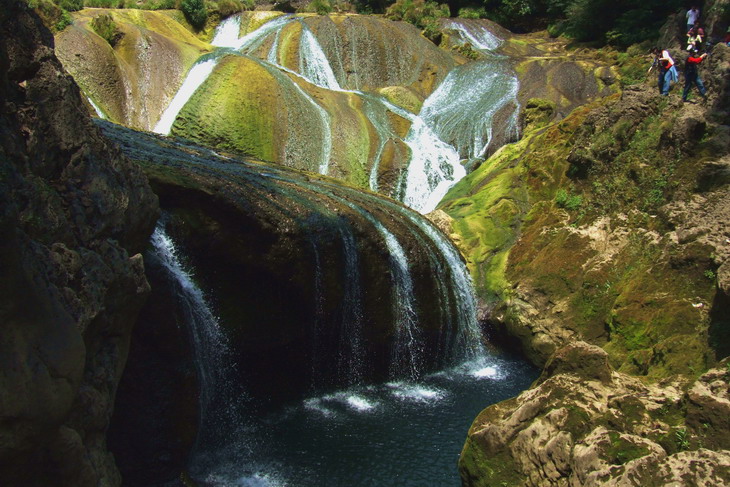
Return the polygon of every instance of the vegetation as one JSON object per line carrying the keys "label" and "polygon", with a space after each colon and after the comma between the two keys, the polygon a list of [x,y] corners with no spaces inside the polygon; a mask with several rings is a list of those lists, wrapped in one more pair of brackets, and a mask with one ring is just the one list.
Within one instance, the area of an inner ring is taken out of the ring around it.
{"label": "vegetation", "polygon": [[438,44],[441,35],[439,26],[438,19],[451,16],[448,4],[438,4],[434,1],[428,0],[397,0],[394,4],[389,7],[386,12],[386,19],[405,21],[415,25],[423,31],[424,36]]}
{"label": "vegetation", "polygon": [[181,0],[180,8],[188,21],[194,28],[199,29],[203,28],[207,19],[208,14],[204,0]]}
{"label": "vegetation", "polygon": [[124,34],[119,29],[110,14],[102,14],[93,18],[91,22],[91,26],[98,35],[103,38],[113,47],[120,41]]}

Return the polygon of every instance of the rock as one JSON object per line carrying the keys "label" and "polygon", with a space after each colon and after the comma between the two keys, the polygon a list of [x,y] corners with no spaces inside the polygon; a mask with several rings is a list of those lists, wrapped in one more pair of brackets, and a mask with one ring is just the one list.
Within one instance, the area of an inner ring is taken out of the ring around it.
{"label": "rock", "polygon": [[[520,485],[611,486],[634,485],[730,485],[730,453],[727,449],[728,399],[727,370],[713,369],[693,383],[678,381],[651,386],[625,374],[612,372],[605,362],[605,357],[592,346],[579,342],[560,349],[551,359],[534,387],[515,398],[489,407],[478,416],[471,428],[459,462],[463,486]],[[576,354],[593,357],[602,373],[611,372],[611,381],[601,380],[589,369],[577,372],[570,366],[564,371],[552,364],[563,363]]]}
{"label": "rock", "polygon": [[0,14],[0,101],[2,105],[0,147],[0,227],[3,237],[0,249],[0,408],[0,485],[108,486],[121,483],[118,472],[103,443],[116,387],[124,365],[131,328],[149,290],[140,251],[144,248],[157,216],[157,201],[140,169],[131,163],[99,133],[84,110],[79,89],[54,56],[52,36],[23,1],[7,1]]}
{"label": "rock", "polygon": [[719,289],[721,289],[725,295],[730,297],[730,261],[726,261],[718,268],[717,275],[717,282]]}
{"label": "rock", "polygon": [[554,375],[563,374],[574,374],[587,380],[598,380],[605,383],[610,382],[612,371],[608,361],[608,354],[602,349],[594,345],[590,345],[584,342],[576,342],[565,346],[557,351],[550,359],[545,366],[541,376],[538,382],[541,382]]}

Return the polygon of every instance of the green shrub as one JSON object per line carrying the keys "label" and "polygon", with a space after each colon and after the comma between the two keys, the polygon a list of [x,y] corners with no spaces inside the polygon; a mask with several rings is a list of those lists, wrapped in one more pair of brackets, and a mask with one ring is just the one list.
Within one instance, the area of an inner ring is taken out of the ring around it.
{"label": "green shrub", "polygon": [[465,7],[458,10],[458,17],[466,19],[475,19],[486,18],[486,12],[484,8],[479,8]]}
{"label": "green shrub", "polygon": [[36,12],[45,26],[54,33],[59,32],[69,25],[73,23],[73,19],[67,11],[61,8],[50,0],[29,0],[27,5]]}
{"label": "green shrub", "polygon": [[401,20],[413,24],[422,29],[426,28],[427,24],[431,24],[439,18],[450,16],[449,8],[447,4],[440,5],[433,1],[425,0],[399,0],[387,9],[385,17],[392,20]]}
{"label": "green shrub", "polygon": [[102,14],[93,18],[91,22],[91,27],[99,36],[103,38],[113,47],[120,41],[124,34],[119,29],[110,14]]}
{"label": "green shrub", "polygon": [[83,7],[83,0],[61,0],[57,3],[61,8],[69,12],[80,11]]}
{"label": "green shrub", "polygon": [[207,19],[207,10],[204,0],[182,0],[180,8],[188,21],[194,28],[199,29],[203,28]]}
{"label": "green shrub", "polygon": [[221,18],[225,18],[240,12],[245,9],[243,3],[239,0],[219,0],[216,5],[216,9],[218,13]]}
{"label": "green shrub", "polygon": [[85,7],[98,8],[115,8],[119,4],[119,0],[84,0]]}
{"label": "green shrub", "polygon": [[561,188],[556,192],[555,201],[558,206],[566,209],[570,211],[574,211],[580,208],[583,202],[582,196],[578,195],[572,195],[566,190]]}
{"label": "green shrub", "polygon": [[319,15],[327,15],[333,11],[333,6],[329,0],[313,0],[306,6],[305,10],[308,12],[313,12]]}

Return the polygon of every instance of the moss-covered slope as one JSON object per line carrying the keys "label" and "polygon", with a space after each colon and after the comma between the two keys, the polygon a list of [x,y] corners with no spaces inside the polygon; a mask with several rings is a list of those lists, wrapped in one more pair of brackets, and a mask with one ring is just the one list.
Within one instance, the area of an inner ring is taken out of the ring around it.
{"label": "moss-covered slope", "polygon": [[[120,9],[85,9],[74,14],[74,24],[56,35],[56,51],[65,68],[88,96],[109,120],[139,129],[151,130],[183,81],[185,75],[200,55],[210,49],[209,45],[201,41],[173,17],[162,11],[151,11]],[[113,46],[96,32],[92,25],[93,18],[110,15],[118,35]]]}

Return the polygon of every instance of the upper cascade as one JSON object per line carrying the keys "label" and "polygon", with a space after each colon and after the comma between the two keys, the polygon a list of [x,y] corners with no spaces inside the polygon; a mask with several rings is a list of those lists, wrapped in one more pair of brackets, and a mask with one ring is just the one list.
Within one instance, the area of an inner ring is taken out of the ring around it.
{"label": "upper cascade", "polygon": [[[150,74],[140,81],[127,68],[110,74],[122,88],[144,84],[147,97],[136,101],[148,112],[143,121],[135,112],[134,90],[120,89],[126,98],[123,108],[114,107],[115,99],[104,97],[101,78],[89,75],[93,60],[81,64],[71,56],[79,44],[97,42],[89,21],[96,12],[85,10],[77,14],[78,22],[71,33],[59,35],[58,46],[69,67],[92,101],[109,120],[133,127],[185,137],[208,145],[249,154],[262,159],[325,174],[398,198],[423,213],[433,210],[447,190],[466,173],[460,161],[483,156],[492,136],[491,114],[507,106],[515,111],[514,90],[516,79],[498,60],[480,64],[480,69],[465,69],[454,55],[431,44],[411,24],[358,15],[306,16],[302,17],[274,12],[246,12],[221,21],[208,47],[198,41],[191,43],[171,28],[159,29],[160,50],[153,46],[153,56],[189,51],[191,44],[199,47],[197,60],[186,56],[183,70],[171,71],[163,83]],[[123,32],[145,32],[165,22],[154,11],[136,16],[109,11]],[[484,26],[452,24],[467,36],[481,39],[480,48],[493,49],[499,42]],[[121,67],[129,65],[127,51],[107,46],[98,57]],[[467,123],[477,114],[486,114],[485,121],[470,132]],[[469,96],[479,101],[467,112]],[[458,95],[466,101],[452,104],[451,97]],[[141,46],[126,46],[134,51]]]}

